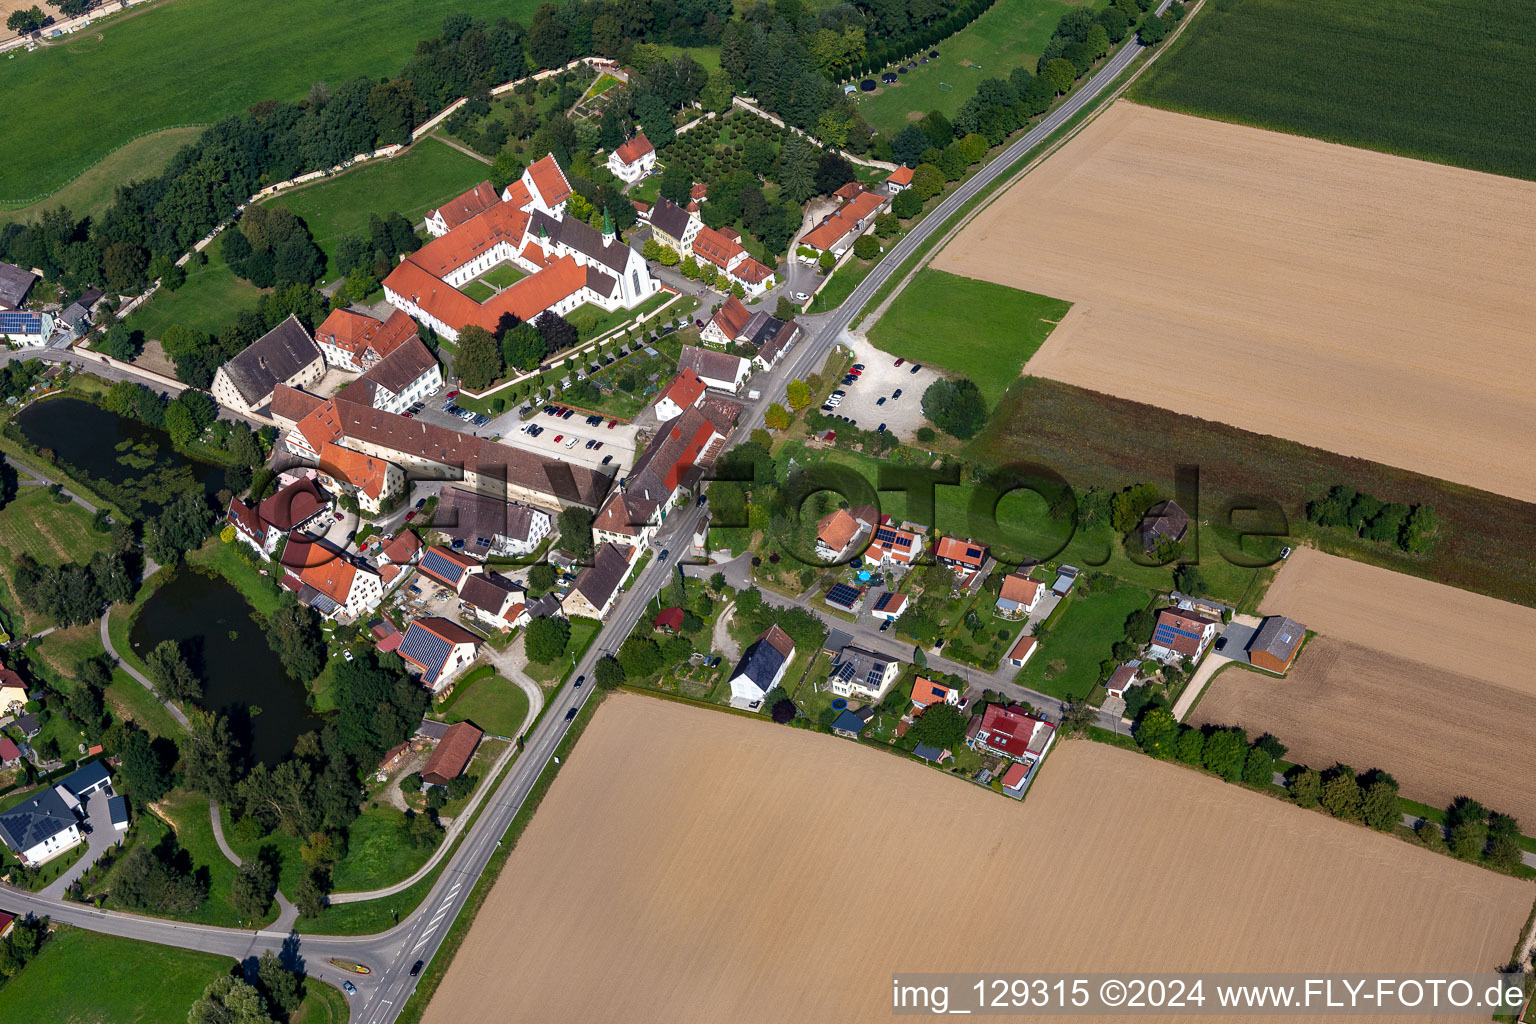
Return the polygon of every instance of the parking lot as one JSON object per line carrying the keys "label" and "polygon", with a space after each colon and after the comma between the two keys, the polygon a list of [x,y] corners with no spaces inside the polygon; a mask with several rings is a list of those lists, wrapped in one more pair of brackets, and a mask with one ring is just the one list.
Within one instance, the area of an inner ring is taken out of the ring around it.
{"label": "parking lot", "polygon": [[866,367],[854,384],[837,386],[847,394],[833,413],[849,417],[859,429],[874,430],[882,423],[906,443],[913,442],[916,430],[925,423],[921,408],[922,393],[940,376],[933,368],[924,365],[914,373],[915,364],[905,361],[897,367],[895,357],[876,348],[866,340],[855,337],[851,340],[857,363]]}
{"label": "parking lot", "polygon": [[[565,461],[588,466],[606,473],[629,470],[636,458],[636,437],[639,429],[631,424],[617,423],[610,428],[611,418],[603,418],[596,424],[589,424],[585,414],[575,410],[568,418],[558,418],[545,412],[541,405],[536,416],[524,423],[516,411],[505,413],[480,431],[487,435],[500,435],[501,443],[515,446],[547,456],[556,456]],[[526,431],[530,425],[542,429],[536,437]],[[588,442],[600,443],[602,447],[587,448]]]}

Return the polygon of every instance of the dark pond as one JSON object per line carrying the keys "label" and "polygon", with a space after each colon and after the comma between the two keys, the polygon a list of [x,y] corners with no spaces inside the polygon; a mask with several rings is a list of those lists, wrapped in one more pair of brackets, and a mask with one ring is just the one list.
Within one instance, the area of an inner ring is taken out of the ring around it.
{"label": "dark pond", "polygon": [[190,487],[200,486],[211,496],[224,487],[225,475],[223,467],[187,458],[175,450],[166,431],[120,415],[88,401],[66,396],[34,403],[19,414],[17,424],[31,445],[54,451],[58,461],[85,476],[131,514],[142,511],[151,515],[175,494]]}
{"label": "dark pond", "polygon": [[184,570],[154,593],[141,610],[130,636],[133,649],[142,659],[163,639],[176,639],[205,684],[203,706],[227,715],[233,734],[253,760],[275,765],[291,753],[298,737],[323,725],[323,720],[307,708],[305,687],[288,677],[242,594],[224,579]]}

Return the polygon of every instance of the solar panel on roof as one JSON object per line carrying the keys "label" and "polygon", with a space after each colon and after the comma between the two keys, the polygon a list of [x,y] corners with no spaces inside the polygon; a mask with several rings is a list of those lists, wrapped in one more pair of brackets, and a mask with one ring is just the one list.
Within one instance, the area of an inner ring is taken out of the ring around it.
{"label": "solar panel on roof", "polygon": [[972,547],[968,547],[966,551],[967,557],[974,558],[979,558],[983,552],[980,549]]}
{"label": "solar panel on roof", "polygon": [[912,537],[904,535],[900,535],[896,537],[895,542],[896,546],[903,548],[910,548],[912,544]]}
{"label": "solar panel on roof", "polygon": [[36,334],[41,333],[42,325],[42,318],[41,314],[25,311],[2,311],[0,315],[0,333]]}
{"label": "solar panel on roof", "polygon": [[846,681],[851,679],[854,671],[854,663],[850,661],[838,665],[834,674],[835,678],[842,681]]}
{"label": "solar panel on roof", "polygon": [[866,676],[866,683],[871,688],[877,688],[882,684],[884,671],[882,666],[877,664],[869,669]]}
{"label": "solar panel on roof", "polygon": [[462,567],[448,559],[438,552],[429,550],[424,556],[421,564],[423,569],[450,581],[456,582],[463,571]]}
{"label": "solar panel on roof", "polygon": [[447,641],[423,628],[418,628],[414,623],[408,630],[398,649],[400,654],[423,666],[428,679],[435,678],[451,651],[451,646]]}
{"label": "solar panel on roof", "polygon": [[888,528],[883,527],[876,530],[875,535],[876,541],[884,543],[892,543],[896,541],[896,535],[894,531]]}
{"label": "solar panel on roof", "polygon": [[830,588],[826,596],[827,600],[840,605],[851,606],[858,597],[858,591],[850,585],[839,583]]}

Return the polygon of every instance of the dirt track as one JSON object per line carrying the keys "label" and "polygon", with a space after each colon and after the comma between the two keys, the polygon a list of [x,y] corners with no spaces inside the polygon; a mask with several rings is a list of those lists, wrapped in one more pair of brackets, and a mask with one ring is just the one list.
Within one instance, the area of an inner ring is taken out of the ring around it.
{"label": "dirt track", "polygon": [[1509,958],[1536,888],[1143,756],[1077,740],[1059,745],[1023,806],[850,742],[624,694],[603,707],[513,854],[425,1015],[426,1024],[496,1021],[835,1022],[889,1020],[890,977],[896,971],[1248,969],[1465,970],[1491,967]]}
{"label": "dirt track", "polygon": [[1536,321],[1536,184],[1135,106],[1122,100],[977,218],[933,262],[940,269],[1071,300],[1075,307],[1026,366],[1025,372],[1536,502],[1536,459],[1531,458],[1530,424],[1536,421],[1536,363],[1528,358],[1530,325]]}

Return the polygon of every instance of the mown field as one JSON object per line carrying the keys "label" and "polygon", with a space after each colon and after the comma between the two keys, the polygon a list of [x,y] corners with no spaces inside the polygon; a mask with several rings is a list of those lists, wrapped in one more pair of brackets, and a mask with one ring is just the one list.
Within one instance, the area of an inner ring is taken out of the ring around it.
{"label": "mown field", "polygon": [[1068,596],[1068,607],[1061,609],[1049,628],[1038,632],[1039,648],[1020,672],[1017,680],[1019,684],[1061,698],[1085,698],[1099,680],[1099,664],[1110,657],[1113,644],[1125,638],[1124,622],[1132,612],[1149,604],[1150,595],[1139,587],[1118,585],[1111,587],[1095,587],[1088,594]]}
{"label": "mown field", "polygon": [[[1041,378],[1028,378],[1011,389],[983,432],[963,449],[963,454],[984,464],[1003,465],[1022,459],[1038,460],[1057,470],[1080,492],[1093,484],[1117,488],[1137,479],[1168,485],[1178,464],[1199,467],[1201,517],[1216,522],[1226,502],[1240,495],[1261,495],[1278,502],[1288,517],[1291,536],[1303,536],[1325,550],[1508,601],[1536,606],[1536,580],[1529,553],[1536,548],[1536,505],[1417,474]],[[1415,556],[1333,531],[1313,531],[1303,519],[1303,505],[1339,481],[1391,500],[1431,504],[1444,522],[1437,548],[1428,556]]]}
{"label": "mown field", "polygon": [[180,0],[109,25],[102,32],[0,63],[0,96],[6,97],[6,138],[11,153],[26,152],[26,158],[0,161],[0,200],[30,201],[56,189],[138,135],[174,126],[211,123],[266,98],[297,100],[318,80],[336,84],[356,76],[391,76],[404,66],[419,40],[437,35],[442,17],[451,10],[488,18],[503,16],[528,24],[537,5],[533,0],[463,0],[449,7],[388,0],[359,5],[338,0]]}
{"label": "mown field", "polygon": [[1506,0],[1338,0],[1325,4],[1298,3],[1293,0],[1213,0],[1131,91],[1132,99],[1164,108],[1515,177],[1536,179],[1536,91],[1531,88],[1530,69],[1536,62],[1536,24],[1526,6]]}
{"label": "mown field", "polygon": [[0,224],[13,221],[23,223],[36,221],[45,211],[64,205],[77,217],[87,216],[98,218],[111,206],[117,186],[153,176],[163,169],[179,149],[196,139],[205,129],[199,126],[166,129],[131,141],[111,153],[54,193],[36,203],[10,206],[0,204]]}
{"label": "mown field", "polygon": [[984,78],[1006,77],[1014,67],[1025,66],[1033,73],[1038,57],[1063,14],[1074,6],[1100,6],[1093,0],[1000,0],[962,31],[936,45],[941,58],[902,74],[896,87],[883,86],[873,94],[859,94],[859,109],[870,125],[890,138],[900,132],[909,122],[935,109],[952,118]]}
{"label": "mown field", "polygon": [[179,324],[197,331],[216,332],[232,322],[240,310],[254,307],[262,291],[248,281],[236,276],[221,256],[219,241],[207,246],[208,262],[202,266],[188,266],[186,282],[175,292],[162,288],[144,305],[130,314],[125,322],[129,328],[143,332],[146,339],[158,339],[169,325]]}
{"label": "mown field", "polygon": [[897,296],[888,310],[869,331],[870,340],[881,349],[913,361],[936,365],[975,382],[990,406],[995,405],[1018,376],[1020,370],[1071,307],[1069,302],[925,267]]}
{"label": "mown field", "polygon": [[[393,159],[368,162],[332,179],[279,194],[267,204],[289,209],[305,221],[319,246],[330,260],[342,235],[351,233],[366,238],[370,214],[402,213],[415,226],[432,209],[486,179],[490,167],[430,136],[414,144],[406,153]],[[337,275],[334,266],[328,271],[327,280]]]}

